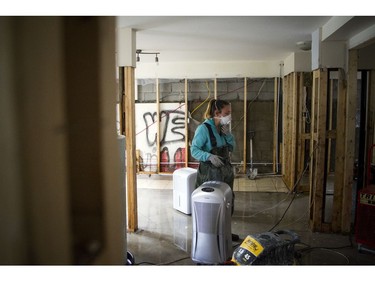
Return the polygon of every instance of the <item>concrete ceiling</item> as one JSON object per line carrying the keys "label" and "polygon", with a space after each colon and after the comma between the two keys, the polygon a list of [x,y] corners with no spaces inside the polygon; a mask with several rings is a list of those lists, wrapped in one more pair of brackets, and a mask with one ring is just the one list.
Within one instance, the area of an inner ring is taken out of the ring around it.
{"label": "concrete ceiling", "polygon": [[[272,61],[283,60],[292,53],[301,51],[296,43],[303,41],[311,41],[311,36],[313,32],[329,23],[333,17],[329,16],[119,16],[117,20],[117,27],[133,28],[136,32],[136,48],[148,52],[160,52],[159,58],[161,62],[223,61]],[[347,40],[364,29],[375,24],[375,17],[342,17],[345,23],[328,37],[327,40]],[[141,62],[150,62],[154,60],[154,56],[148,55],[141,55]]]}

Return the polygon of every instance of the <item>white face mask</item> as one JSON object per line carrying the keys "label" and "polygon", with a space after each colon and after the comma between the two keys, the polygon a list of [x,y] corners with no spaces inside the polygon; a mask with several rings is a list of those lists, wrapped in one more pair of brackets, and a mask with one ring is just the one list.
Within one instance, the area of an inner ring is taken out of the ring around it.
{"label": "white face mask", "polygon": [[222,125],[226,125],[230,123],[232,118],[231,119],[231,114],[228,115],[220,118],[220,124]]}

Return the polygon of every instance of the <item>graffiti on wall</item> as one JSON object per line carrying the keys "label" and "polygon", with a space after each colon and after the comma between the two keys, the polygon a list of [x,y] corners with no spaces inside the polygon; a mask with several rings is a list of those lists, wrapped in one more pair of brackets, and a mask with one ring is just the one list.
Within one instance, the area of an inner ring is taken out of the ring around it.
{"label": "graffiti on wall", "polygon": [[173,172],[174,170],[185,166],[185,105],[177,103],[164,103],[160,104],[160,122],[159,126],[160,130],[159,134],[160,148],[160,167],[158,167],[157,158],[157,143],[158,139],[157,112],[157,103],[148,103],[146,104],[136,104],[135,112],[136,116],[136,149],[140,151],[140,155],[142,159],[142,165],[143,171],[150,172]]}

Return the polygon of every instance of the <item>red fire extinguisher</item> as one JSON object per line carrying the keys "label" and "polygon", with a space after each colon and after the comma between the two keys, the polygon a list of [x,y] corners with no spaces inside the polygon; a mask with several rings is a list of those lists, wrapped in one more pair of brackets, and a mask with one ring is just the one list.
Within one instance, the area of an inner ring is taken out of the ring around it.
{"label": "red fire extinguisher", "polygon": [[161,163],[160,167],[161,172],[167,172],[170,160],[169,154],[168,147],[164,147],[162,150],[161,155]]}
{"label": "red fire extinguisher", "polygon": [[184,167],[185,165],[185,148],[181,148],[181,147],[177,149],[174,155],[175,168],[176,170]]}

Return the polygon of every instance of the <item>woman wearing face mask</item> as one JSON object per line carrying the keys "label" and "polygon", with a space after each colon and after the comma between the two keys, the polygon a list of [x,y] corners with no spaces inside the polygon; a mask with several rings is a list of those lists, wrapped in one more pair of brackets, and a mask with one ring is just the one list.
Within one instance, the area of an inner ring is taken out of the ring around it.
{"label": "woman wearing face mask", "polygon": [[[230,130],[231,114],[231,106],[229,102],[222,100],[217,100],[213,99],[209,103],[205,113],[206,120],[197,127],[190,150],[192,156],[200,162],[197,173],[196,188],[198,187],[207,181],[219,181],[227,183],[232,190],[233,197],[232,206],[232,214],[233,216],[234,204],[234,195],[233,191],[234,173],[230,160],[230,154],[233,150],[235,146],[234,138]],[[235,241],[239,240],[238,235],[232,234],[232,240]]]}

